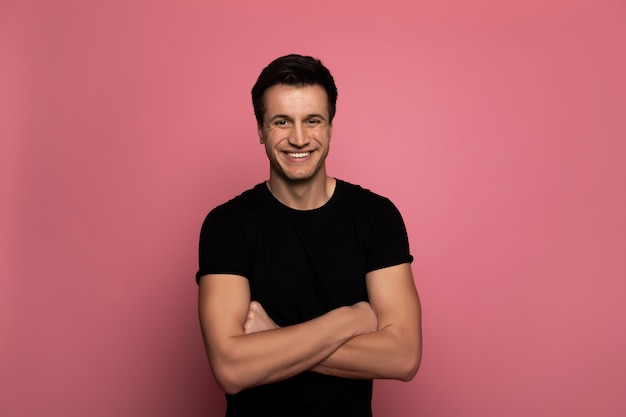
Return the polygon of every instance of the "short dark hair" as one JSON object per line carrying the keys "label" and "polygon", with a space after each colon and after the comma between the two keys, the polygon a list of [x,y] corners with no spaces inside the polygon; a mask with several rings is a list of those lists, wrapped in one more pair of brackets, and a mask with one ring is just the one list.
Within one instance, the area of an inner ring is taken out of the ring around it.
{"label": "short dark hair", "polygon": [[324,66],[320,60],[309,56],[304,56],[295,54],[291,54],[276,59],[263,69],[251,91],[255,116],[259,127],[263,126],[263,120],[265,109],[264,94],[266,90],[275,85],[285,85],[301,87],[315,85],[320,85],[326,91],[328,99],[329,123],[332,123],[336,110],[336,103],[338,92],[333,78],[329,70]]}

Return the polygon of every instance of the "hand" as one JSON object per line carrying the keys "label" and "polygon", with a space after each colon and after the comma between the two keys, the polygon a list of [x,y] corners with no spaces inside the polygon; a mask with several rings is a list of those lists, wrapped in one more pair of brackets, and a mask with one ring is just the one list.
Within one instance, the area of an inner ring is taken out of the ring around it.
{"label": "hand", "polygon": [[246,321],[244,324],[244,333],[249,334],[257,332],[279,328],[264,310],[260,303],[253,301],[250,303]]}

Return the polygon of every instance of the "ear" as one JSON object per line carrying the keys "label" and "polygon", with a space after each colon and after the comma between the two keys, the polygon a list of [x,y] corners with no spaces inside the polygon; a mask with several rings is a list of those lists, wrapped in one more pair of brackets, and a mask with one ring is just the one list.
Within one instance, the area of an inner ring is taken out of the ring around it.
{"label": "ear", "polygon": [[257,129],[258,134],[259,138],[260,144],[264,144],[263,131],[262,126],[258,126]]}

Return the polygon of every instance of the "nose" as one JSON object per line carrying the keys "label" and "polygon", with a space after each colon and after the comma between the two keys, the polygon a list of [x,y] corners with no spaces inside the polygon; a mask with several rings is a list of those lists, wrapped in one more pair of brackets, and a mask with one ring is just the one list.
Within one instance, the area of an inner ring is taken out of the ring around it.
{"label": "nose", "polygon": [[301,123],[295,123],[290,133],[289,138],[289,143],[294,146],[299,147],[303,147],[307,145],[310,141],[310,139],[306,133]]}

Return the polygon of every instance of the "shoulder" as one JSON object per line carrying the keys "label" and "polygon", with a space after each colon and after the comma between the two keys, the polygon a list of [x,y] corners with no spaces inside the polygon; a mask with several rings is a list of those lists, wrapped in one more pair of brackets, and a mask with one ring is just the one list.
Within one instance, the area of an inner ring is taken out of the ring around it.
{"label": "shoulder", "polygon": [[398,209],[388,198],[373,192],[360,186],[341,181],[337,184],[343,199],[353,214],[356,231],[362,240],[366,262],[366,268],[368,272],[403,263],[413,261],[409,251],[408,239],[403,219]]}
{"label": "shoulder", "polygon": [[260,183],[252,188],[245,191],[228,201],[217,206],[208,212],[204,220],[203,227],[209,227],[224,228],[231,227],[235,224],[240,223],[245,223],[247,219],[255,218],[255,214],[262,205],[264,184]]}
{"label": "shoulder", "polygon": [[343,181],[337,180],[340,197],[344,204],[349,207],[357,220],[362,223],[364,227],[376,225],[383,225],[380,227],[404,227],[401,213],[392,201],[388,198],[363,187]]}
{"label": "shoulder", "polygon": [[395,207],[391,201],[386,197],[376,193],[367,188],[338,179],[337,180],[337,186],[344,199],[357,207],[371,211],[376,211],[387,208]]}
{"label": "shoulder", "polygon": [[243,212],[253,210],[261,201],[263,197],[263,190],[264,184],[260,183],[252,188],[245,191],[233,198],[215,207],[209,212],[209,216],[224,215],[230,213],[230,214]]}

